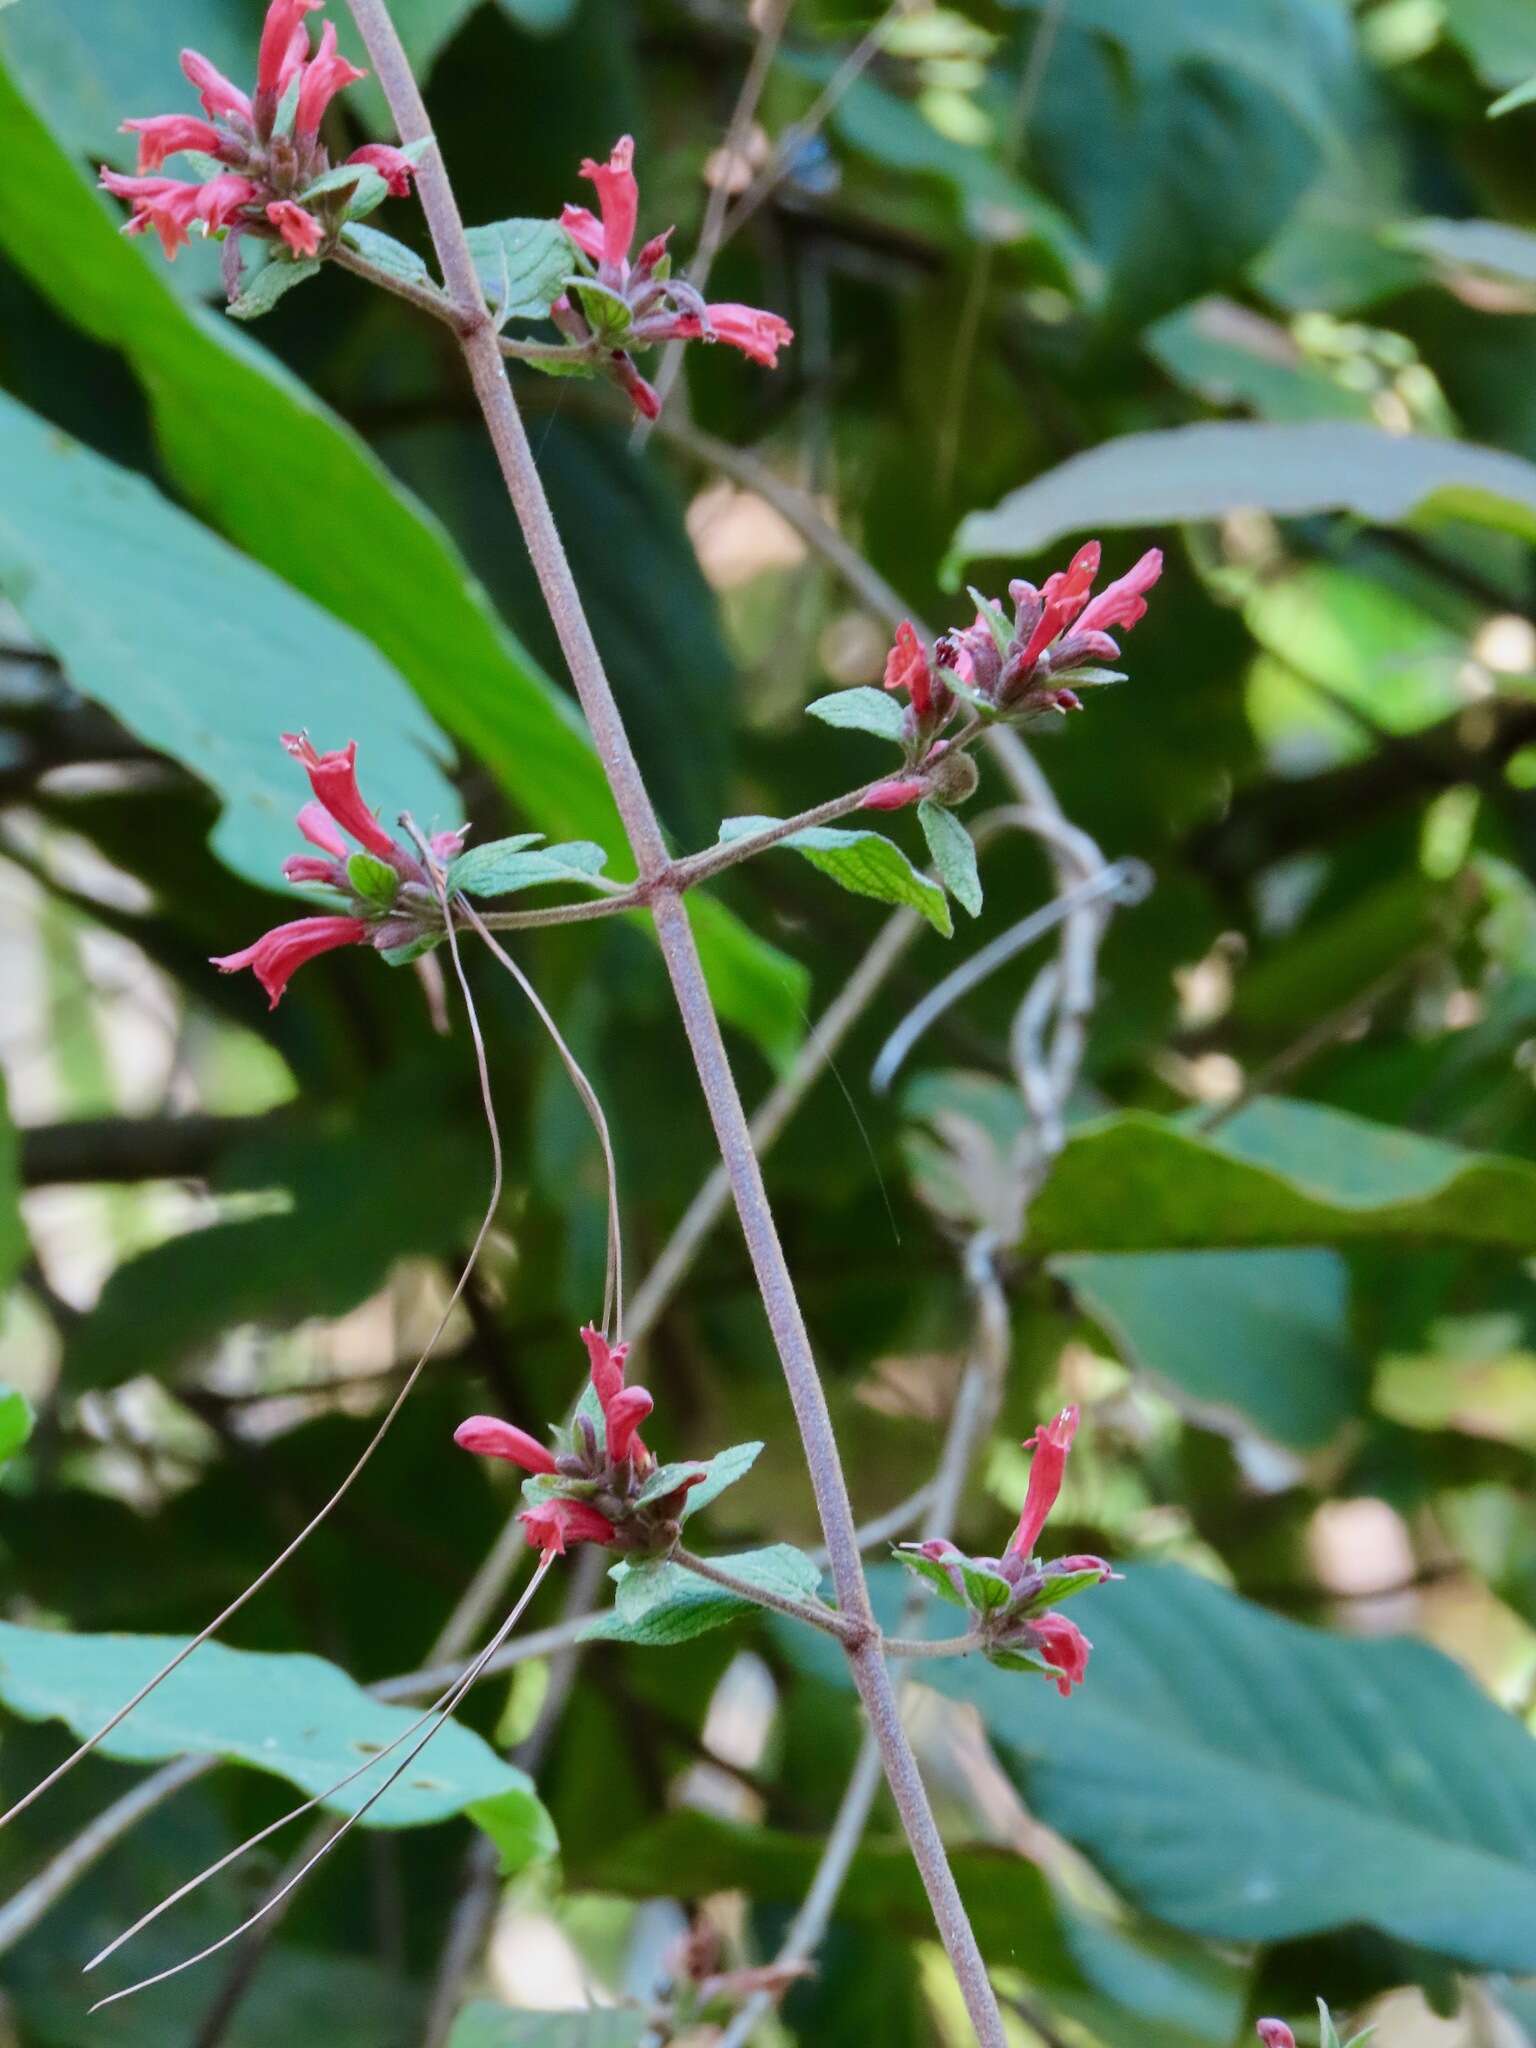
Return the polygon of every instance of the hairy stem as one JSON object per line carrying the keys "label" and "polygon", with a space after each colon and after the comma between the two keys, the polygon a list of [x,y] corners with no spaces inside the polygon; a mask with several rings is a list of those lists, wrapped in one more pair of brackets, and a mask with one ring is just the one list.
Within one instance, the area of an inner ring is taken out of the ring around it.
{"label": "hairy stem", "polygon": [[673,1561],[702,1578],[734,1593],[747,1601],[803,1622],[835,1637],[848,1646],[866,1639],[870,1631],[867,1625],[852,1621],[840,1612],[811,1601],[804,1601],[771,1591],[679,1546],[671,1553]]}
{"label": "hairy stem", "polygon": [[[650,904],[658,938],[725,1165],[799,1427],[841,1610],[869,1636],[847,1653],[907,1835],[977,2035],[986,2048],[1005,2048],[1001,2016],[906,1735],[873,1620],[851,1504],[827,1404],[683,901],[663,888]],[[438,151],[429,147],[419,167],[418,186],[447,291],[461,311],[460,341],[474,389],[544,597],[643,882],[655,882],[669,866],[665,842],[592,635],[505,371],[496,332],[483,306],[459,211]],[[385,0],[348,0],[404,143],[428,140],[432,128]]]}

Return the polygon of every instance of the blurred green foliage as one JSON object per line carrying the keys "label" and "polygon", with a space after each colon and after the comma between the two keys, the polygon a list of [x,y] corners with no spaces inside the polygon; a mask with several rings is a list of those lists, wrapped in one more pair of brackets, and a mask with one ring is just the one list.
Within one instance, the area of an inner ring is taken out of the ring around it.
{"label": "blurred green foliage", "polygon": [[[643,448],[602,387],[517,374],[535,450],[641,763],[679,848],[803,809],[881,771],[878,738],[803,715],[830,691],[878,682],[891,619],[771,505],[798,490],[934,628],[1102,534],[1110,574],[1156,543],[1168,562],[1114,687],[1035,748],[1069,819],[1156,880],[1111,926],[1068,1145],[1003,1261],[1013,1328],[1003,1414],[963,1505],[960,1539],[990,1553],[1018,1510],[1024,1434],[1068,1398],[1085,1414],[1058,1521],[1129,1571],[1081,1604],[1095,1659],[1074,1698],[977,1662],[923,1664],[915,1733],[985,1953],[1027,2043],[1232,2048],[1259,2012],[1359,2014],[1401,1986],[1460,2018],[1456,2043],[1536,2041],[1536,1555],[1530,1484],[1536,1436],[1536,107],[1487,108],[1536,73],[1536,18],[1522,0],[1031,0],[897,8],[856,80],[845,67],[872,14],[799,0],[763,92],[764,143],[834,96],[714,271],[716,293],[780,309],[798,332],[776,373],[700,348]],[[629,858],[453,347],[413,311],[329,270],[248,330],[224,318],[210,250],[165,266],[91,189],[95,163],[130,164],[122,118],[188,106],[177,49],[250,71],[260,0],[14,0],[0,11],[0,1310],[0,1785],[13,1797],[54,1764],[154,1637],[192,1634],[280,1550],[337,1483],[437,1318],[486,1204],[492,1166],[470,1048],[450,978],[446,1036],[419,973],[352,952],[307,967],[279,1009],[206,963],[296,911],[278,876],[302,790],[277,733],[360,743],[361,785],[386,819],[600,842],[620,879]],[[913,866],[839,833],[733,871],[693,905],[743,1091],[762,1098],[888,914],[854,892],[925,908],[926,925],[766,1163],[861,1518],[887,1510],[928,1479],[970,1331],[960,1260],[1030,1126],[1006,1054],[1028,961],[998,973],[928,1033],[893,1097],[866,1082],[884,1035],[941,974],[1043,901],[1052,875],[1030,840],[985,844],[981,917],[952,936],[914,816],[881,819]],[[704,1901],[724,1969],[769,1959],[809,1881],[854,1755],[858,1722],[836,1650],[699,1584],[641,1571],[592,1639],[532,1774],[560,1845],[509,1880],[494,1945],[460,1980],[452,2048],[632,2048],[636,2012],[523,2009],[655,1995]],[[196,1743],[150,1719],[121,1757],[251,1756],[266,1727],[344,1753],[383,1706],[355,1690],[424,1664],[514,1499],[449,1440],[474,1408],[538,1429],[568,1412],[602,1294],[602,1167],[564,1071],[511,980],[471,956],[507,1170],[489,1249],[401,1422],[330,1523],[227,1632],[233,1666],[205,1663]],[[493,1793],[514,1779],[486,1748],[531,1716],[503,1679],[470,1696],[455,1735],[481,1789],[435,1783],[437,1826],[359,1830],[301,1892],[247,1976],[223,1961],[89,2020],[78,1965],[165,1892],[283,1809],[282,1767],[207,1771],[128,1833],[15,1939],[0,1906],[0,2038],[24,2048],[415,2044]],[[586,196],[576,166],[636,133],[643,227],[691,253],[753,33],[737,0],[402,0],[396,9],[468,220],[526,222]],[[787,1402],[740,1238],[722,1222],[643,1350],[660,1455],[701,1459],[750,1436],[767,1448],[689,1533],[801,1588],[818,1531]],[[595,1081],[615,1133],[632,1275],[654,1259],[715,1157],[660,960],[639,919],[516,935],[516,952]],[[879,1805],[820,1958],[764,2039],[947,2048],[965,2040],[893,1814]],[[136,1779],[95,1758],[0,1836],[0,1884],[15,1893]],[[155,1969],[233,1926],[285,1865],[286,1844],[226,1873],[143,1942]],[[331,113],[340,144],[390,132],[371,81]],[[88,1660],[89,1699],[42,1698],[47,1650]],[[334,1712],[235,1653],[300,1654]],[[379,223],[426,254],[418,209],[393,202]],[[1005,797],[990,769],[967,817]]]}

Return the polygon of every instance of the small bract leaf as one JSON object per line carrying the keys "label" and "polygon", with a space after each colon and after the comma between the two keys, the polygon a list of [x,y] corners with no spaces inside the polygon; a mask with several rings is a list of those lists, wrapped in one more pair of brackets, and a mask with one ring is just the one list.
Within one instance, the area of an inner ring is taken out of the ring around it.
{"label": "small bract leaf", "polygon": [[254,319],[266,313],[293,288],[318,274],[322,265],[315,259],[295,260],[279,257],[271,260],[258,270],[227,309],[230,316],[241,321]]}
{"label": "small bract leaf", "polygon": [[386,862],[367,852],[355,852],[347,860],[348,879],[356,893],[367,902],[386,908],[393,903],[398,890],[399,877]]}
{"label": "small bract leaf", "polygon": [[573,246],[564,229],[556,221],[515,218],[468,229],[467,238],[481,288],[499,326],[510,319],[530,320],[547,317],[553,301],[562,295],[573,267]]}
{"label": "small bract leaf", "polygon": [[[796,850],[814,866],[849,892],[916,909],[945,937],[952,936],[952,922],[943,890],[915,869],[901,849],[879,832],[810,826],[776,843]],[[769,817],[751,816],[723,820],[719,839],[725,844],[767,830],[781,821]]]}
{"label": "small bract leaf", "polygon": [[946,888],[973,917],[979,915],[983,899],[974,846],[969,833],[953,811],[928,799],[919,802],[917,815],[936,868]]}
{"label": "small bract leaf", "polygon": [[341,229],[341,240],[366,260],[393,277],[412,284],[436,287],[427,264],[414,250],[387,234],[350,219]]}
{"label": "small bract leaf", "polygon": [[682,1519],[686,1520],[710,1503],[729,1487],[745,1476],[763,1449],[762,1441],[752,1441],[729,1447],[704,1463],[706,1478],[689,1492],[683,1511]]}
{"label": "small bract leaf", "polygon": [[926,1557],[913,1550],[897,1548],[894,1554],[906,1569],[923,1580],[942,1598],[951,1604],[961,1607],[967,1605],[963,1595],[953,1582],[946,1567],[938,1560]]}
{"label": "small bract leaf", "polygon": [[874,687],[863,686],[835,692],[814,701],[806,707],[808,714],[833,727],[863,731],[899,743],[904,738],[904,711],[895,696]]}

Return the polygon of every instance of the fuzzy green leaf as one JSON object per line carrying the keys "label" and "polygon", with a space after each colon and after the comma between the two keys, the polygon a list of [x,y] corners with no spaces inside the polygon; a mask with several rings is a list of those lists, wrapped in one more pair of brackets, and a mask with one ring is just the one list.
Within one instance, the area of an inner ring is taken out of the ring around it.
{"label": "fuzzy green leaf", "polygon": [[[917,909],[945,938],[951,936],[953,927],[944,891],[914,868],[903,851],[883,835],[870,830],[811,826],[776,843],[793,849],[846,890],[876,900]],[[767,830],[780,821],[762,815],[723,820],[719,835],[724,844]]]}
{"label": "fuzzy green leaf", "polygon": [[511,319],[529,320],[547,317],[553,301],[561,295],[574,267],[574,249],[569,237],[557,221],[513,218],[469,229],[466,233],[480,286],[499,326]]}
{"label": "fuzzy green leaf", "polygon": [[974,845],[968,831],[953,811],[925,798],[918,804],[917,815],[941,882],[972,917],[979,915],[983,900]]}
{"label": "fuzzy green leaf", "polygon": [[577,841],[545,848],[530,849],[530,842],[542,835],[521,835],[475,847],[458,856],[447,869],[447,887],[480,897],[495,897],[533,886],[557,883],[593,884],[606,862],[606,850],[593,842]]}
{"label": "fuzzy green leaf", "polygon": [[896,697],[878,688],[863,686],[833,692],[814,701],[806,707],[807,713],[830,726],[861,731],[898,743],[904,738],[904,711]]}
{"label": "fuzzy green leaf", "polygon": [[[597,1618],[584,1633],[586,1637],[665,1647],[682,1642],[757,1610],[754,1602],[693,1573],[677,1563],[663,1560],[636,1564],[621,1562],[610,1571],[618,1591],[613,1609]],[[818,1598],[822,1572],[809,1557],[791,1545],[777,1544],[717,1559],[720,1566],[737,1577],[779,1595],[803,1602]]]}
{"label": "fuzzy green leaf", "polygon": [[275,257],[258,270],[227,309],[230,317],[244,321],[255,319],[268,312],[293,288],[318,274],[322,265],[315,259],[297,260]]}

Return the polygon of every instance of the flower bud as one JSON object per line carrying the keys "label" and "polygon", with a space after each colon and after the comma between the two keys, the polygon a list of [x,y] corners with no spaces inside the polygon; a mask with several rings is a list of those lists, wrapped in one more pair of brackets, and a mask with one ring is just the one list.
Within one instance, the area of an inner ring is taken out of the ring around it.
{"label": "flower bud", "polygon": [[935,761],[931,756],[924,766],[930,797],[942,805],[953,807],[965,802],[975,791],[979,783],[979,769],[968,752],[947,750]]}

